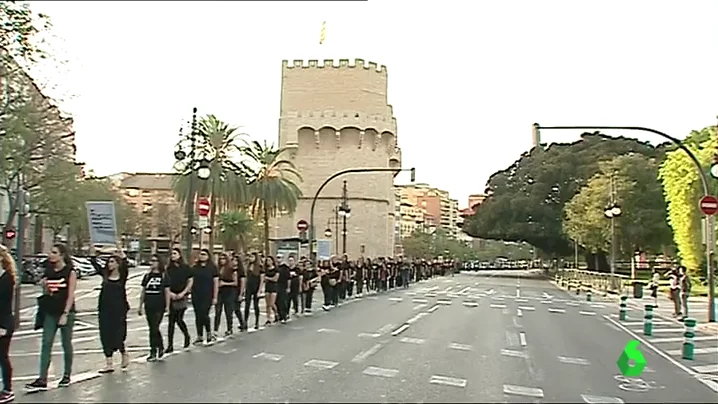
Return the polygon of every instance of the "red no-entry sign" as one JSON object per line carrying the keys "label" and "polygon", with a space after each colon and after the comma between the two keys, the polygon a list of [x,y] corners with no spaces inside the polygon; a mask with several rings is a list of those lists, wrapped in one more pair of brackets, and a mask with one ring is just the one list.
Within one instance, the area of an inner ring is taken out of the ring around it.
{"label": "red no-entry sign", "polygon": [[308,223],[304,220],[302,219],[297,222],[296,227],[298,231],[304,231],[308,229]]}
{"label": "red no-entry sign", "polygon": [[200,197],[197,201],[197,209],[200,216],[208,216],[210,212],[210,202],[208,198],[204,197]]}
{"label": "red no-entry sign", "polygon": [[706,195],[701,198],[699,204],[700,210],[706,215],[713,215],[718,213],[718,198],[710,195]]}

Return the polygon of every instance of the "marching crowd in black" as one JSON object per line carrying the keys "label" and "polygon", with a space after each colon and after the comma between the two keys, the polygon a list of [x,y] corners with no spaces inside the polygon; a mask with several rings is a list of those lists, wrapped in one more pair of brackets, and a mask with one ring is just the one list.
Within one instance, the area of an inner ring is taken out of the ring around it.
{"label": "marching crowd in black", "polygon": [[[250,328],[250,314],[254,314],[253,329],[260,329],[260,299],[265,300],[266,326],[289,321],[291,313],[311,315],[315,288],[321,288],[324,299],[321,309],[328,311],[346,299],[372,291],[380,292],[398,288],[408,288],[409,284],[440,275],[453,274],[456,263],[447,261],[408,260],[387,258],[350,260],[345,256],[320,261],[315,269],[308,259],[291,254],[285,257],[275,257],[254,253],[243,256],[231,253],[221,253],[215,264],[208,249],[201,250],[193,264],[185,262],[181,250],[174,248],[166,265],[158,254],[150,259],[150,268],[141,280],[142,289],[137,308],[138,314],[145,316],[149,329],[150,351],[146,359],[150,362],[159,360],[175,350],[175,331],[178,327],[182,334],[181,346],[186,349],[191,345],[211,345],[217,340],[223,316],[225,320],[225,337]],[[75,318],[75,293],[77,279],[67,247],[58,243],[51,250],[41,284],[45,293],[39,297],[35,328],[42,329],[39,376],[36,380],[26,385],[27,392],[47,391],[48,373],[55,336],[60,332],[64,356],[64,372],[58,386],[63,387],[70,385],[73,359],[72,335]],[[98,300],[98,320],[100,339],[106,362],[100,373],[114,372],[113,354],[118,351],[121,357],[120,367],[125,370],[131,362],[125,347],[130,303],[127,296],[128,264],[124,254],[119,247],[117,253],[108,259],[104,267],[93,261],[102,277],[102,284]],[[14,400],[11,383],[12,367],[8,353],[14,322],[10,309],[0,312],[0,361],[4,385],[0,398],[0,404]],[[193,342],[185,320],[185,315],[191,304],[194,315],[197,334]],[[13,287],[0,288],[0,301],[12,301]],[[14,270],[4,269],[0,274],[0,287],[3,279],[14,279]],[[166,314],[168,318],[167,340],[162,337],[161,324]],[[3,268],[11,268],[12,259],[3,259]],[[233,320],[236,316],[239,324],[235,331]],[[214,307],[214,321],[209,320]],[[3,277],[7,272],[13,277]]]}

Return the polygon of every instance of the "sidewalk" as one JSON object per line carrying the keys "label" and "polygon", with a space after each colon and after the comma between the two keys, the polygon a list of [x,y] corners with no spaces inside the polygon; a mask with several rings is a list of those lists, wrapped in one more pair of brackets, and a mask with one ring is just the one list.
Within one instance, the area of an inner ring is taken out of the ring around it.
{"label": "sidewalk", "polygon": [[[697,319],[698,324],[696,330],[718,335],[718,323],[708,323],[708,297],[694,297],[689,297],[688,304],[688,311],[689,317]],[[679,324],[684,324],[673,316],[674,304],[665,293],[659,293],[658,298],[658,307],[653,310],[655,316]],[[654,299],[644,293],[643,299],[636,299],[629,295],[628,304],[635,310],[645,311],[645,306],[650,305],[654,303]],[[716,304],[718,307],[718,300]]]}

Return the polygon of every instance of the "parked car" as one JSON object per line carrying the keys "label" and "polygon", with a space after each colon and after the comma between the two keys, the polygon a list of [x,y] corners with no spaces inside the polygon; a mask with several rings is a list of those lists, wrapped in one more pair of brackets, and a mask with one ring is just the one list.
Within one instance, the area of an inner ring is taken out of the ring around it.
{"label": "parked car", "polygon": [[82,257],[76,257],[72,256],[73,265],[75,268],[79,279],[87,276],[91,276],[97,274],[97,271],[88,258]]}

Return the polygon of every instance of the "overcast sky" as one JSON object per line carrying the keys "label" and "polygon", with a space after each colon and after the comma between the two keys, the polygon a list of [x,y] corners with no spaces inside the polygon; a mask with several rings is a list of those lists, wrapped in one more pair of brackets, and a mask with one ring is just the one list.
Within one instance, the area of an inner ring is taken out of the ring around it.
{"label": "overcast sky", "polygon": [[[281,59],[361,58],[387,65],[389,73],[389,102],[394,106],[405,167],[417,167],[417,180],[449,191],[464,208],[469,194],[483,191],[488,176],[510,164],[532,146],[530,125],[626,125],[649,126],[682,138],[691,130],[716,124],[718,101],[718,0],[667,1],[663,0],[600,1],[502,0],[421,2],[374,0],[367,2],[295,2],[34,2],[34,9],[52,16],[59,57],[69,62],[53,75],[66,109],[75,116],[79,159],[100,175],[126,171],[170,171],[173,162],[172,150],[181,120],[189,118],[192,106],[239,126],[254,137],[277,141]],[[576,140],[580,133],[544,132],[544,142]],[[328,21],[326,45],[317,45],[322,20]],[[645,140],[661,141],[653,135],[630,134]]]}

